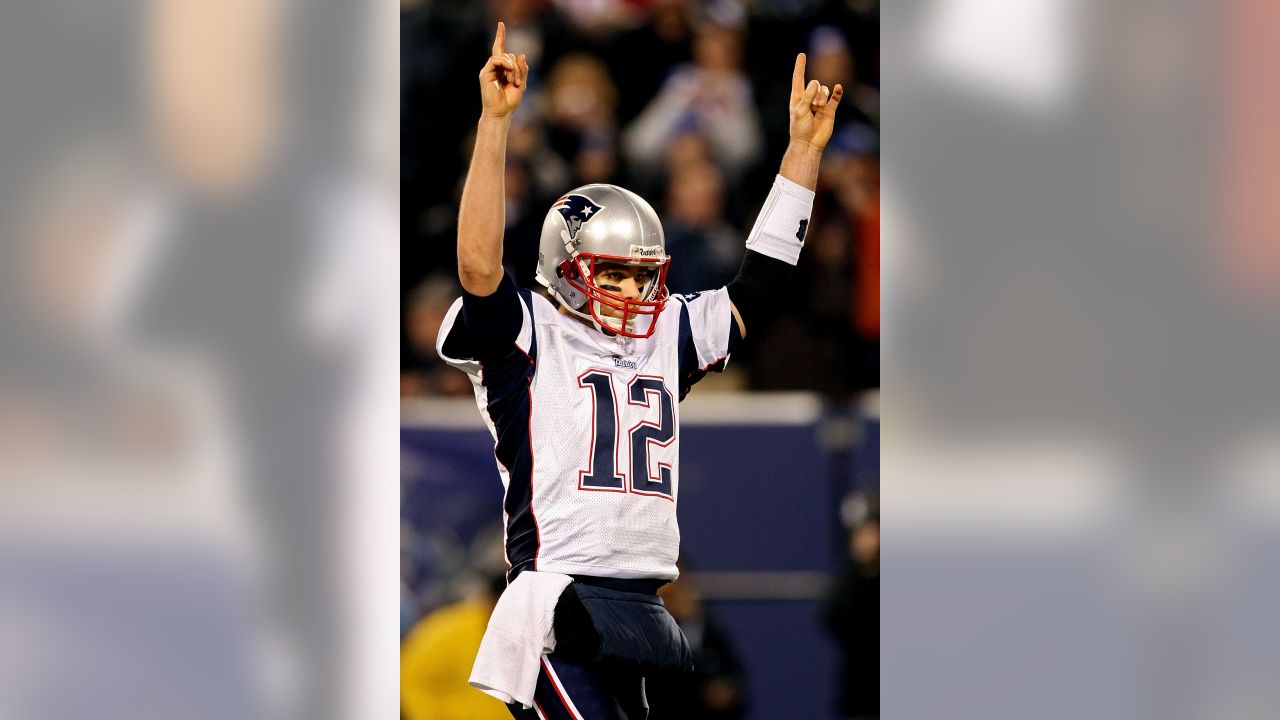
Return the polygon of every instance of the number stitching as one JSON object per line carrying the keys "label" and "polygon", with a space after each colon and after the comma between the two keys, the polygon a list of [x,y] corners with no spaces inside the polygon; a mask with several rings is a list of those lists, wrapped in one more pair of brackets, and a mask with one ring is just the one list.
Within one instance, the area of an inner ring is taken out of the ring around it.
{"label": "number stitching", "polygon": [[[606,370],[593,369],[578,376],[578,386],[591,391],[592,410],[591,417],[592,437],[589,446],[588,467],[578,471],[578,489],[587,491],[616,492],[626,493],[628,489],[626,478],[619,471],[618,445],[616,435],[620,421],[616,397],[613,388],[613,374]],[[611,432],[602,432],[600,406],[604,401],[601,395],[606,395],[612,410],[613,427]],[[598,464],[610,462],[606,457],[597,458],[596,449],[603,443],[612,446],[612,465],[608,467],[597,467]],[[592,382],[600,379],[604,382]]]}
{"label": "number stitching", "polygon": [[[630,493],[661,497],[674,501],[671,491],[673,470],[671,463],[658,462],[658,475],[656,479],[651,473],[650,462],[650,449],[653,444],[663,448],[669,448],[676,440],[673,405],[670,393],[661,377],[637,374],[628,384],[627,401],[629,405],[652,408],[650,394],[657,395],[659,399],[659,412],[658,423],[643,419],[627,431],[631,453],[631,476],[629,480]],[[666,487],[667,493],[661,490],[637,489],[639,478],[644,478],[644,487]],[[641,428],[652,428],[652,433],[643,432]],[[639,401],[634,400],[639,389]],[[642,441],[637,450],[637,439]],[[665,435],[666,441],[660,440]]]}
{"label": "number stitching", "polygon": [[[626,431],[629,472],[622,469],[620,460],[622,432],[619,402],[614,387],[614,372],[602,369],[590,369],[577,377],[578,387],[590,391],[592,404],[592,429],[587,468],[578,470],[578,489],[588,491],[618,492],[658,497],[674,502],[674,470],[672,462],[657,461],[657,476],[651,473],[652,447],[671,448],[677,437],[673,397],[662,377],[636,373],[626,384],[626,401],[629,406],[653,409],[652,394],[659,398],[657,423],[644,418]],[[602,414],[602,404],[610,404],[612,412],[612,427],[606,427],[609,416]],[[607,465],[612,454],[612,466]]]}

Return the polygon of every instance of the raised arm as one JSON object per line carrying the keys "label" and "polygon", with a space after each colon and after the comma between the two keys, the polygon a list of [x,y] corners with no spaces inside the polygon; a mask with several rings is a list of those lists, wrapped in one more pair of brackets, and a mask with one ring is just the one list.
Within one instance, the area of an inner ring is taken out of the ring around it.
{"label": "raised arm", "polygon": [[527,84],[528,66],[524,54],[517,56],[505,51],[506,26],[499,22],[491,55],[479,75],[482,103],[482,113],[478,123],[472,160],[462,194],[458,220],[458,261],[459,279],[466,292],[479,296],[488,296],[496,290],[503,276],[502,257],[502,242],[505,225],[505,197],[504,177],[507,137],[512,115],[519,106]]}
{"label": "raised arm", "polygon": [[802,53],[797,56],[791,83],[790,104],[789,144],[782,161],[779,175],[811,191],[815,190],[821,155],[833,132],[835,113],[843,94],[843,87],[838,83],[831,90],[814,79],[805,84],[806,56]]}
{"label": "raised arm", "polygon": [[739,275],[728,286],[734,318],[741,338],[746,336],[747,327],[765,323],[771,315],[799,257],[807,231],[822,153],[832,135],[836,111],[844,90],[838,83],[832,90],[815,80],[805,83],[806,56],[802,53],[797,56],[793,71],[790,99],[789,145],[783,157],[777,179],[747,240],[747,249]]}

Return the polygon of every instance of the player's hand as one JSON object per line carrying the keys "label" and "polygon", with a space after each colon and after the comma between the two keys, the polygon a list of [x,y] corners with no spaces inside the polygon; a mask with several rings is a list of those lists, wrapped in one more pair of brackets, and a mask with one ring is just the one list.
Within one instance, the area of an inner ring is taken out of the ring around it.
{"label": "player's hand", "polygon": [[801,53],[797,56],[792,78],[790,98],[790,137],[792,142],[801,142],[822,152],[832,135],[836,110],[844,92],[840,83],[830,88],[813,79],[805,84],[806,55]]}
{"label": "player's hand", "polygon": [[518,108],[527,85],[529,71],[525,54],[516,55],[505,52],[506,29],[504,23],[499,22],[492,50],[492,54],[479,75],[481,89],[483,113],[494,118],[504,118],[509,116]]}

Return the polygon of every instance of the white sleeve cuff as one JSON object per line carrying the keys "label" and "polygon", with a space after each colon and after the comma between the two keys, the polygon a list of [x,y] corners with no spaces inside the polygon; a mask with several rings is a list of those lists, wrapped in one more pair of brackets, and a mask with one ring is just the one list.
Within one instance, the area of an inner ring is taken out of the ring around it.
{"label": "white sleeve cuff", "polygon": [[787,263],[793,266],[797,264],[810,219],[815,193],[777,174],[769,195],[745,244],[748,249]]}

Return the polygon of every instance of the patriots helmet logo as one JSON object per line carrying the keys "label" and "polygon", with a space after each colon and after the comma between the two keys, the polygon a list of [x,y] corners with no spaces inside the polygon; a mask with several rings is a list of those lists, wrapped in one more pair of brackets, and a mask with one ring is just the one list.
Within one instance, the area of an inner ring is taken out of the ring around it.
{"label": "patriots helmet logo", "polygon": [[585,196],[577,194],[569,194],[562,197],[553,205],[552,209],[558,211],[564,219],[571,239],[576,240],[576,236],[584,224],[597,214],[603,208]]}

